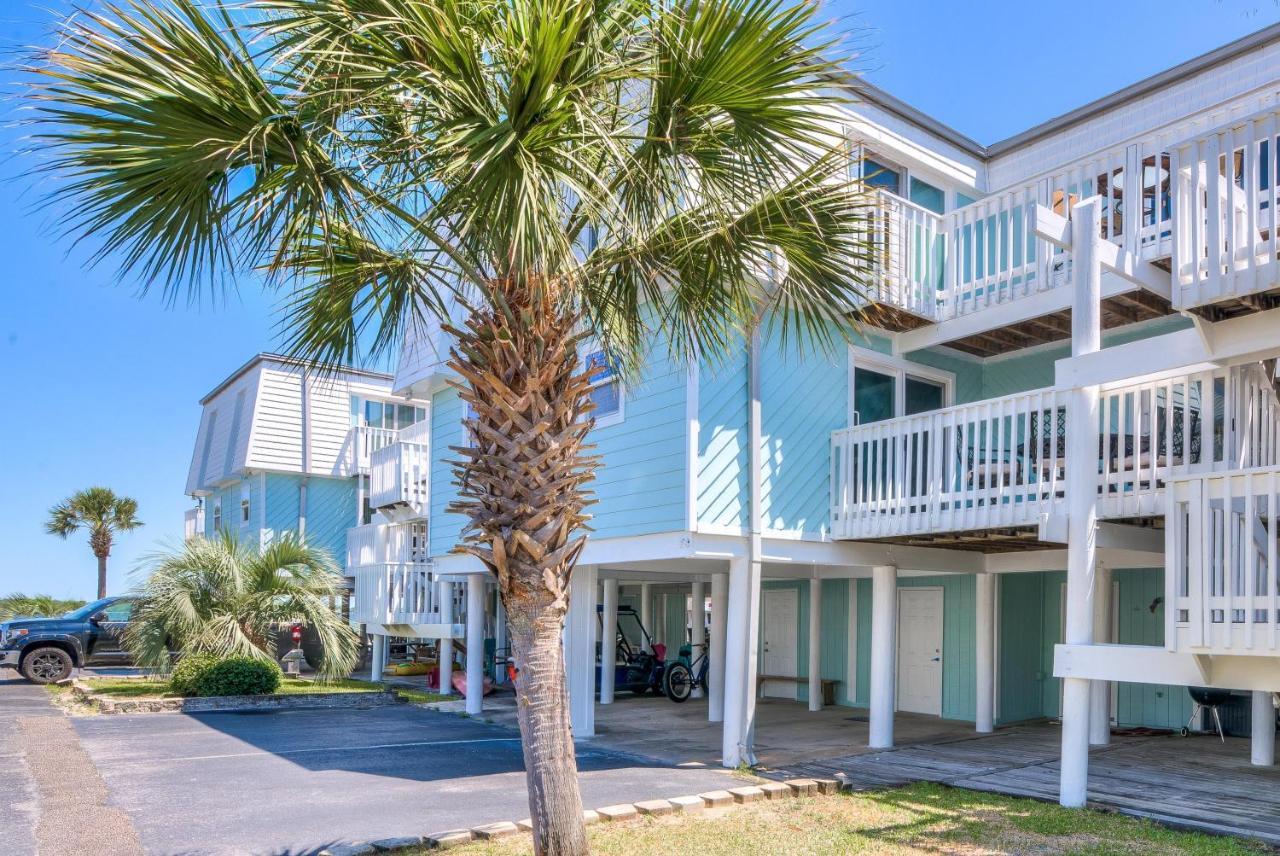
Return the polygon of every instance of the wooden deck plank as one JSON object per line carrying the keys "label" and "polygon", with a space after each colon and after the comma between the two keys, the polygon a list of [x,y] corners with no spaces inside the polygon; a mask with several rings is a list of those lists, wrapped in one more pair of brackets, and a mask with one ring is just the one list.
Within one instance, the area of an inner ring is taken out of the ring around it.
{"label": "wooden deck plank", "polygon": [[[1091,751],[1089,777],[1090,804],[1180,827],[1255,837],[1280,846],[1280,767],[1262,768],[1249,765],[1248,741],[1230,738],[1226,744],[1203,738],[1116,735],[1113,744]],[[879,752],[808,761],[764,773],[771,777],[813,776],[838,778],[852,790],[872,790],[899,786],[918,781],[932,781],[982,791],[1057,801],[1059,782],[1060,730],[1050,726],[1004,728],[993,735],[911,745]]]}

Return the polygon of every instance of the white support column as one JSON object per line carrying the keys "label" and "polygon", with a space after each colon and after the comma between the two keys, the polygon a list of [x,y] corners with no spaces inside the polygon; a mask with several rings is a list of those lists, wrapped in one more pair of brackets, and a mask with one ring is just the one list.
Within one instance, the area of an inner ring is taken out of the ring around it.
{"label": "white support column", "polygon": [[808,709],[812,712],[820,711],[823,705],[820,661],[821,645],[821,602],[822,580],[815,575],[809,582],[808,662],[807,666],[808,686]]}
{"label": "white support column", "polygon": [[577,738],[594,736],[595,681],[596,665],[595,645],[597,626],[596,608],[597,588],[597,569],[593,566],[581,565],[573,570],[569,605],[564,632],[564,655],[571,722],[574,734]]}
{"label": "white support column", "polygon": [[382,634],[371,635],[370,641],[371,651],[371,681],[378,682],[383,681],[383,674],[385,670],[387,649],[387,637]]}
{"label": "white support column", "polygon": [[[705,649],[706,636],[705,613],[705,591],[704,582],[696,581],[691,583],[690,631],[691,661],[695,663],[701,654],[710,654]],[[695,686],[691,693],[691,698],[701,698],[705,695],[701,686]]]}
{"label": "white support column", "polygon": [[709,679],[708,722],[723,722],[725,713],[726,635],[729,575],[725,573],[712,574],[711,587],[711,615],[709,663],[708,669]]}
{"label": "white support column", "polygon": [[[1094,641],[1098,643],[1110,642],[1112,625],[1113,576],[1111,569],[1098,561],[1095,568],[1093,615]],[[1111,736],[1111,708],[1112,686],[1110,681],[1093,680],[1090,686],[1090,729],[1089,744],[1095,746],[1109,745]]]}
{"label": "white support column", "polygon": [[1259,766],[1271,766],[1275,764],[1276,724],[1276,714],[1273,702],[1273,694],[1268,691],[1253,691],[1252,699],[1251,764]]}
{"label": "white support column", "polygon": [[896,674],[897,568],[892,566],[876,566],[872,572],[872,609],[869,742],[870,748],[891,748],[894,740],[894,716],[896,697]]}
{"label": "white support column", "polygon": [[470,715],[480,714],[482,710],[484,675],[485,610],[484,601],[485,575],[473,573],[467,576],[466,605],[466,683],[465,710]]}
{"label": "white support column", "polygon": [[495,635],[495,658],[494,679],[496,683],[504,685],[507,681],[507,665],[504,659],[509,655],[505,652],[508,646],[505,610],[500,591],[495,591],[495,615],[494,619]]}
{"label": "white support column", "polygon": [[987,573],[976,574],[976,681],[975,696],[976,706],[975,726],[978,733],[991,733],[994,729],[995,710],[996,640],[996,575]]}
{"label": "white support column", "polygon": [[[454,646],[452,637],[439,639],[439,693],[448,695],[452,693],[452,674],[454,654]],[[453,583],[445,581],[438,582],[439,613],[441,624],[450,625],[454,623],[454,613],[453,604],[454,600]]]}
{"label": "white support column", "polygon": [[[652,584],[643,582],[640,587],[641,592],[640,597],[641,602],[640,609],[640,622],[645,632],[656,635],[653,623],[652,603],[653,599]],[[642,638],[639,643],[645,650],[649,649],[648,642]]]}
{"label": "white support column", "polygon": [[[1085,646],[1093,642],[1093,599],[1096,556],[1097,472],[1099,409],[1099,392],[1097,386],[1078,387],[1072,391],[1067,415],[1066,484],[1068,519],[1068,565],[1065,643]],[[1100,223],[1100,199],[1093,197],[1074,206],[1071,227],[1073,260],[1071,273],[1075,289],[1072,317],[1072,357],[1097,352],[1101,345],[1100,327],[1101,269],[1097,251]],[[1090,705],[1090,681],[1079,678],[1063,678],[1063,688],[1060,804],[1080,808],[1086,804],[1087,788]]]}
{"label": "white support column", "polygon": [[751,598],[747,589],[750,583],[749,562],[745,557],[735,557],[729,560],[724,684],[722,747],[722,765],[733,768],[746,761],[742,754],[741,744],[744,736],[749,660],[747,656],[748,611]]}
{"label": "white support column", "polygon": [[599,699],[601,706],[614,703],[617,625],[617,614],[619,585],[617,579],[604,579],[602,583],[602,616]]}

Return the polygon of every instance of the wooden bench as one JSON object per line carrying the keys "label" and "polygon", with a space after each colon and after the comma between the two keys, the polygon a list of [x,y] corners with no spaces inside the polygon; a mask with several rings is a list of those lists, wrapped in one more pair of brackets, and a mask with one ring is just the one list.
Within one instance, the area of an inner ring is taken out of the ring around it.
{"label": "wooden bench", "polygon": [[[757,677],[757,694],[761,697],[764,681],[779,681],[790,682],[798,685],[808,685],[808,678],[799,676],[769,675],[762,674]],[[823,706],[831,706],[835,704],[835,688],[838,681],[831,679],[821,679]]]}

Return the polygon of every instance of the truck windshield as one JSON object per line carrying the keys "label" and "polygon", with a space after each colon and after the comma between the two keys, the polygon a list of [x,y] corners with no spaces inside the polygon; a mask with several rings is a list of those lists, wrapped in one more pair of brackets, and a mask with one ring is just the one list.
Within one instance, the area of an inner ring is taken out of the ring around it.
{"label": "truck windshield", "polygon": [[61,617],[62,619],[73,620],[84,620],[107,606],[115,600],[115,598],[104,598],[87,604],[77,609],[66,612]]}

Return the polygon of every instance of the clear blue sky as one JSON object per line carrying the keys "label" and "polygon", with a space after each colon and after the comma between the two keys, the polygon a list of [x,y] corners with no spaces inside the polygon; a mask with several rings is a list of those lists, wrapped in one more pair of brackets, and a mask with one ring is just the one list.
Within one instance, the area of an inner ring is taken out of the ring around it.
{"label": "clear blue sky", "polygon": [[[0,594],[18,590],[84,597],[92,596],[96,568],[83,537],[65,543],[42,532],[47,507],[79,488],[101,483],[137,498],[146,528],[121,537],[111,561],[111,588],[124,589],[129,571],[160,543],[180,539],[185,477],[199,418],[198,398],[254,353],[274,346],[271,300],[245,282],[238,297],[218,305],[166,307],[155,294],[139,300],[137,282],[119,281],[110,265],[86,269],[86,252],[57,235],[56,214],[41,203],[41,181],[26,175],[33,161],[13,156],[0,161],[0,258],[5,259],[0,306],[0,474]],[[1278,0],[1125,0],[1027,3],[1023,0],[977,3],[837,0],[823,9],[856,36],[861,55],[855,64],[871,81],[983,143],[994,141],[1279,20]],[[0,13],[0,45],[10,48],[44,42],[54,10],[67,8],[65,0],[6,0]],[[20,130],[0,128],[0,151],[15,152],[21,145]],[[14,75],[0,71],[0,85],[13,89]]]}

